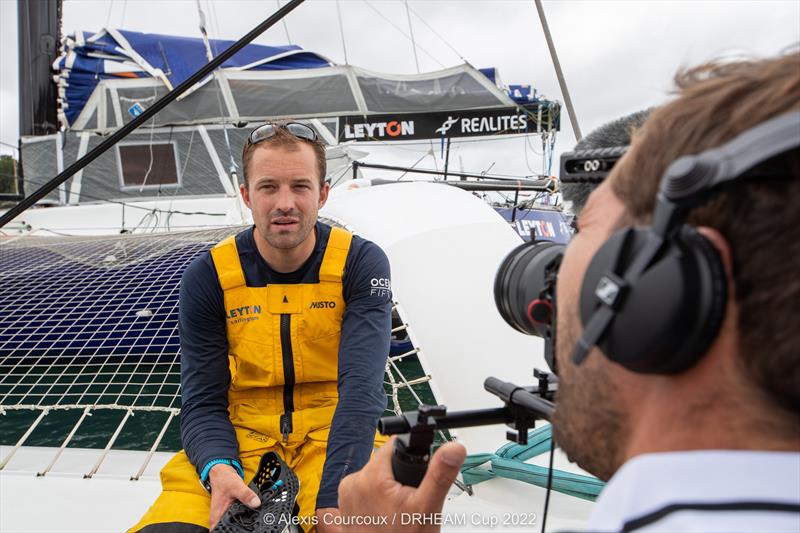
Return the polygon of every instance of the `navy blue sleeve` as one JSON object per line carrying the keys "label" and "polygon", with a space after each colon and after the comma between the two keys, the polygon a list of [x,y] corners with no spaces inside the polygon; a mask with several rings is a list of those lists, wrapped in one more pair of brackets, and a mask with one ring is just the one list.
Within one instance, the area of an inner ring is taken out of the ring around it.
{"label": "navy blue sleeve", "polygon": [[238,444],[234,430],[229,418],[227,395],[230,381],[223,295],[210,255],[206,254],[192,262],[184,273],[181,280],[179,306],[179,325],[181,348],[181,434],[182,443],[190,461],[199,473],[207,462],[213,459],[225,458],[238,460]]}
{"label": "navy blue sleeve", "polygon": [[378,418],[384,413],[387,399],[383,387],[384,372],[390,344],[391,310],[390,268],[388,258],[378,246],[368,241],[363,241],[358,250],[351,250],[343,282],[346,307],[343,317],[338,362],[338,403],[333,419],[327,447],[326,459],[316,504],[317,508],[338,507],[338,485],[344,476],[361,469],[369,460],[373,447]]}

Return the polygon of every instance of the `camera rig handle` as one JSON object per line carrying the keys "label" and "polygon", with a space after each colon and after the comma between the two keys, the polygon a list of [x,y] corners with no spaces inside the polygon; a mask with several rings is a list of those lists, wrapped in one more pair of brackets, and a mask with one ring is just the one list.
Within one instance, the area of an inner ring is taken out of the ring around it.
{"label": "camera rig handle", "polygon": [[557,376],[535,369],[534,374],[539,383],[533,387],[523,387],[491,377],[487,378],[483,385],[486,390],[503,400],[506,406],[498,408],[455,412],[448,414],[445,405],[421,405],[419,410],[396,416],[380,418],[377,429],[384,435],[399,435],[395,442],[392,458],[392,468],[395,479],[405,485],[418,487],[426,473],[434,440],[435,431],[461,427],[469,427],[504,423],[515,429],[506,433],[507,439],[522,444],[527,444],[528,430],[534,427],[537,419],[550,419],[554,410],[553,398],[558,386]]}

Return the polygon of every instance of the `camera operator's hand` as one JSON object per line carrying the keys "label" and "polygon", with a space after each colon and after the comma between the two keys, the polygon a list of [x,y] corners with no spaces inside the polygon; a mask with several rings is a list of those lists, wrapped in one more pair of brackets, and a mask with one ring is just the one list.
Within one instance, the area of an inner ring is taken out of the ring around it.
{"label": "camera operator's hand", "polygon": [[261,504],[259,497],[245,483],[233,467],[225,464],[217,464],[212,467],[209,473],[209,480],[211,487],[210,529],[213,529],[233,502],[237,500],[253,509],[258,509]]}
{"label": "camera operator's hand", "polygon": [[[416,513],[429,514],[440,513],[446,496],[457,476],[466,455],[466,450],[461,444],[448,443],[441,447],[432,457],[426,474],[418,488],[405,486],[394,480],[391,463],[395,436],[379,450],[362,470],[344,478],[339,487],[339,508],[342,516],[352,524],[351,528],[360,532],[383,531],[400,531],[420,533],[439,532],[439,526],[414,524],[404,525],[400,522],[402,514]],[[385,517],[386,523],[382,526],[376,523],[378,517]]]}

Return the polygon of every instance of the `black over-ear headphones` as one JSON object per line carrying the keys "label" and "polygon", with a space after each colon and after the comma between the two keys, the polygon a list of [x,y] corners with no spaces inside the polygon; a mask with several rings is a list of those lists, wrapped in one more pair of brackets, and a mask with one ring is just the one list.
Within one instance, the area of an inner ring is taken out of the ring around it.
{"label": "black over-ear headphones", "polygon": [[699,154],[681,157],[670,164],[660,182],[652,226],[636,228],[628,227],[617,232],[601,246],[588,266],[581,288],[580,311],[584,332],[573,350],[572,361],[579,365],[596,344],[609,359],[635,372],[668,374],[681,372],[699,361],[716,337],[723,319],[727,300],[727,284],[721,260],[712,245],[690,225],[684,223],[688,211],[706,200],[724,186],[734,183],[753,167],[786,151],[800,147],[800,112],[792,112],[769,120],[741,134],[726,144]]}

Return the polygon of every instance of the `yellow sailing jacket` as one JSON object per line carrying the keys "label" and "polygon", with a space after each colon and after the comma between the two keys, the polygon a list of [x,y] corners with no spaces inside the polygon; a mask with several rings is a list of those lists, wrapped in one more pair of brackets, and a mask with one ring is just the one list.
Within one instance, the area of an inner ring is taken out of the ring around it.
{"label": "yellow sailing jacket", "polygon": [[229,411],[239,442],[243,443],[241,431],[251,431],[289,443],[303,440],[310,434],[322,430],[325,435],[312,435],[324,441],[338,400],[337,387],[338,353],[342,317],[346,308],[342,293],[342,277],[353,234],[339,228],[332,228],[319,273],[319,283],[287,284],[270,284],[265,287],[247,287],[233,235],[210,250],[224,295],[231,381],[229,392]]}

